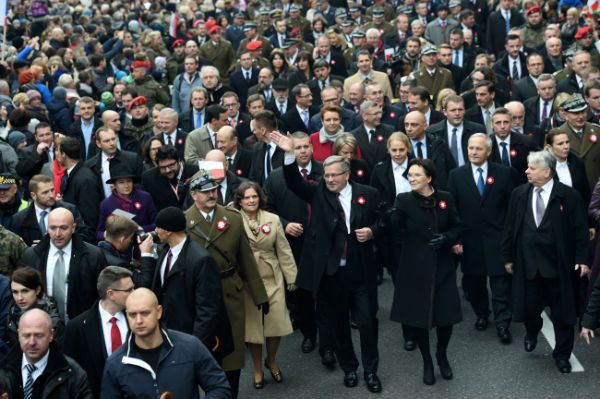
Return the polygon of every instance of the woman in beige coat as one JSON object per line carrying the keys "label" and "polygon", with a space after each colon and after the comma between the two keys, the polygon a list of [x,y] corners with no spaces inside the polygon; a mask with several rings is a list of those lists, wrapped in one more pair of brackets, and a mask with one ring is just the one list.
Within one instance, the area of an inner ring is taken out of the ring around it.
{"label": "woman in beige coat", "polygon": [[[288,291],[294,291],[297,272],[296,265],[288,242],[278,216],[260,209],[266,202],[263,192],[259,185],[253,182],[247,181],[240,185],[235,194],[234,201],[235,206],[240,210],[243,217],[244,227],[269,299],[269,313],[264,315],[249,299],[245,301],[245,339],[253,360],[254,372],[254,387],[261,390],[264,385],[264,375],[261,364],[262,356],[262,344],[266,343],[267,356],[264,363],[265,367],[269,370],[273,379],[279,383],[283,381],[282,373],[275,360],[276,353],[282,336],[291,334],[293,330],[285,300],[286,282]],[[249,296],[248,292],[244,293]]]}

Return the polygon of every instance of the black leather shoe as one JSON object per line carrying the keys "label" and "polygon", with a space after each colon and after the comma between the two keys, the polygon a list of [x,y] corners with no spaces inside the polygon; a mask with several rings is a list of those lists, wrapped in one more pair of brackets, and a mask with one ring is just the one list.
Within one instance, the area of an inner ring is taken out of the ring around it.
{"label": "black leather shoe", "polygon": [[497,329],[497,334],[499,339],[502,344],[510,344],[512,341],[512,335],[510,332],[508,327],[504,326],[499,326]]}
{"label": "black leather shoe", "polygon": [[322,364],[331,369],[333,369],[337,361],[334,353],[332,349],[326,349],[322,352],[324,353],[321,355],[321,360]]}
{"label": "black leather shoe", "polygon": [[564,373],[570,373],[571,371],[571,367],[570,363],[568,359],[556,359],[556,364],[559,371],[559,372]]}
{"label": "black leather shoe", "polygon": [[524,348],[526,352],[531,352],[536,348],[537,344],[537,337],[529,337],[526,333],[524,340]]}
{"label": "black leather shoe", "polygon": [[258,390],[259,389],[263,389],[265,384],[264,375],[263,373],[262,379],[258,381],[254,380],[254,388]]}
{"label": "black leather shoe", "polygon": [[436,353],[436,357],[442,378],[446,380],[451,380],[453,377],[453,372],[448,360],[447,357],[446,353]]}
{"label": "black leather shoe", "polygon": [[375,373],[366,373],[365,372],[364,377],[367,387],[369,391],[374,393],[378,393],[382,391],[382,387],[381,382],[378,377]]}
{"label": "black leather shoe", "polygon": [[435,380],[433,362],[429,362],[424,364],[423,377],[423,383],[427,385],[431,385],[435,384]]}
{"label": "black leather shoe", "polygon": [[301,351],[304,353],[308,353],[312,352],[315,348],[315,339],[310,337],[305,337],[302,342],[301,347]]}
{"label": "black leather shoe", "polygon": [[479,331],[483,331],[487,329],[488,325],[488,319],[486,318],[478,317],[475,323],[475,329]]}
{"label": "black leather shoe", "polygon": [[407,338],[404,343],[404,349],[407,351],[412,351],[416,349],[416,342],[412,340],[408,340]]}
{"label": "black leather shoe", "polygon": [[351,372],[346,372],[343,381],[344,385],[351,388],[356,386],[358,382],[357,372],[353,371],[349,371]]}

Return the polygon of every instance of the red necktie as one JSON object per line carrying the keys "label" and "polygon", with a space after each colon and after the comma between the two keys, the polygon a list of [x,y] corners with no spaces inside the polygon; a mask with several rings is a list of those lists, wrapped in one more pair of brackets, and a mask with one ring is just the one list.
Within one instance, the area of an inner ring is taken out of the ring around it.
{"label": "red necktie", "polygon": [[111,353],[116,351],[122,344],[121,335],[119,328],[117,324],[117,318],[113,316],[110,320],[110,321],[112,325],[111,330]]}
{"label": "red necktie", "polygon": [[167,256],[165,268],[163,278],[163,285],[165,284],[169,273],[171,268],[172,252],[173,251],[169,250]]}
{"label": "red necktie", "polygon": [[[307,224],[309,224],[311,219],[312,213],[312,209],[311,204],[307,202],[306,204],[307,212]],[[303,168],[301,169],[301,173],[304,179],[307,181],[309,180],[308,175],[308,173],[307,169]]]}

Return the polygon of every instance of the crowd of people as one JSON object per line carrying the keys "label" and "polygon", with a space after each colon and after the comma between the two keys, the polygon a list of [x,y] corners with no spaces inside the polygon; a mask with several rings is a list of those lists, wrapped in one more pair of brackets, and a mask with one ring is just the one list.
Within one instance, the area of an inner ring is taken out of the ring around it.
{"label": "crowd of people", "polygon": [[[541,312],[548,306],[556,340],[552,356],[560,373],[568,373],[576,332],[589,344],[600,319],[600,183],[600,21],[594,8],[575,0],[402,0],[216,1],[142,2],[71,0],[9,1],[0,64],[0,359],[0,398],[100,398],[175,397],[238,398],[241,371],[250,358],[254,389],[265,389],[265,374],[278,384],[293,365],[279,365],[277,354],[282,338],[300,330],[302,354],[318,351],[322,366],[343,371],[343,386],[354,388],[362,378],[369,392],[380,393],[378,338],[380,316],[401,323],[405,351],[420,350],[424,385],[436,382],[429,332],[436,328],[435,358],[442,379],[452,380],[452,327],[463,320],[462,294],[476,317],[475,330],[486,331],[492,322],[501,345],[513,343],[512,322],[524,322],[523,350],[534,352],[542,325]],[[378,287],[387,273],[395,287],[390,316],[379,313]],[[360,362],[352,343],[352,328],[360,334]]]}

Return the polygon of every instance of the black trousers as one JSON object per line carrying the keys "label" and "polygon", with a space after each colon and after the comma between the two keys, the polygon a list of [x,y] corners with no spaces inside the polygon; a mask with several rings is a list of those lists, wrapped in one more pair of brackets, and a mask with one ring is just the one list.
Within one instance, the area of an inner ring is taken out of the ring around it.
{"label": "black trousers", "polygon": [[463,274],[462,281],[462,285],[467,298],[471,305],[474,312],[478,318],[483,318],[487,319],[490,314],[489,305],[490,301],[488,292],[487,283],[488,277],[491,293],[491,301],[493,314],[496,327],[504,326],[508,327],[512,319],[512,314],[510,305],[511,285],[511,275],[491,276],[483,276]]}
{"label": "black trousers", "polygon": [[[424,328],[420,328],[403,324],[402,326],[406,337],[407,333],[412,339],[414,339],[421,353],[424,363],[428,363],[432,362],[429,339],[429,330]],[[436,354],[446,354],[453,330],[453,325],[448,326],[438,326],[436,329],[437,339],[436,350]]]}
{"label": "black trousers", "polygon": [[324,276],[319,290],[317,304],[321,309],[323,318],[321,322],[326,324],[333,333],[335,350],[340,366],[344,372],[356,371],[359,365],[352,342],[351,332],[348,313],[352,312],[360,334],[361,358],[364,371],[370,373],[377,373],[379,357],[377,344],[378,340],[378,322],[372,302],[373,294],[365,283],[355,287],[347,283],[340,272],[333,276]]}
{"label": "black trousers", "polygon": [[568,360],[572,352],[574,343],[574,326],[563,322],[564,318],[563,316],[559,280],[551,278],[543,278],[538,273],[533,280],[527,280],[526,285],[526,293],[525,302],[526,318],[525,325],[528,337],[536,337],[543,325],[543,320],[540,315],[546,306],[549,306],[551,311],[550,319],[552,320],[555,336],[556,343],[553,352],[553,359],[563,359]]}
{"label": "black trousers", "polygon": [[239,385],[241,370],[230,370],[232,371],[227,371],[225,372],[226,376],[231,388],[232,399],[236,399],[238,397],[239,391]]}

